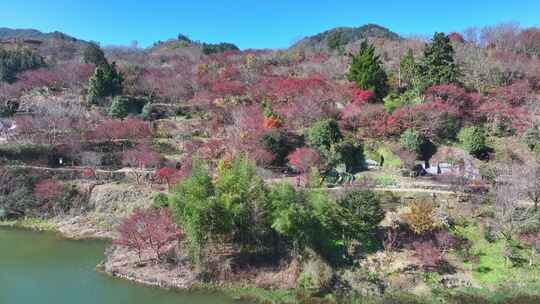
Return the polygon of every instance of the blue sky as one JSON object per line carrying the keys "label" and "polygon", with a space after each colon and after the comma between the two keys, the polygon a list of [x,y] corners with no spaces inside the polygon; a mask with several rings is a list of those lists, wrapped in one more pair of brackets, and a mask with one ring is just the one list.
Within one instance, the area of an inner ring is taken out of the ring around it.
{"label": "blue sky", "polygon": [[449,0],[445,1],[427,0],[374,0],[368,1],[310,0],[216,0],[212,1],[152,0],[0,0],[0,27],[33,28],[45,31],[58,30],[82,39],[98,41],[103,45],[127,45],[136,39],[140,46],[147,46],[156,41],[176,37],[181,31],[195,40],[214,42],[228,41],[242,48],[281,48],[289,46],[293,41],[303,36],[314,34],[336,26],[357,26],[369,23],[377,23],[401,34],[431,34],[435,31],[458,31],[469,26],[480,26],[513,21],[519,22],[523,26],[540,26],[540,0]]}

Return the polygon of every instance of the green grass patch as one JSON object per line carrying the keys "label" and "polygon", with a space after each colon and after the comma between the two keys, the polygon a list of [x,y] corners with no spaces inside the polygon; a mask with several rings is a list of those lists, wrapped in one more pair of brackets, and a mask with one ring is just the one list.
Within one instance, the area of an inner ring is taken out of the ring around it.
{"label": "green grass patch", "polygon": [[[503,254],[504,241],[500,240],[496,240],[492,242],[488,242],[484,237],[483,229],[475,225],[470,225],[465,227],[459,227],[455,229],[456,234],[470,240],[472,244],[471,253],[478,258],[476,263],[472,264],[472,273],[474,280],[484,287],[489,287],[506,286],[510,284],[517,284],[521,286],[528,284],[540,284],[540,267],[537,265],[531,267],[525,262],[520,265],[513,265],[510,263],[506,264]],[[516,254],[526,262],[528,249],[522,248],[516,248]],[[464,262],[465,267],[471,267],[471,262]]]}
{"label": "green grass patch", "polygon": [[394,176],[386,174],[384,175],[380,175],[375,177],[375,182],[377,186],[384,187],[391,187],[396,186],[399,184],[398,183],[394,177]]}

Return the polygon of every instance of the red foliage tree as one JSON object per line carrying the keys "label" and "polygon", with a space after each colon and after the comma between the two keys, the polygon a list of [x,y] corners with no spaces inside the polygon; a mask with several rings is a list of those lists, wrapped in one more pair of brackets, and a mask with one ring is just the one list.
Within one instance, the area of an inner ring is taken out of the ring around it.
{"label": "red foliage tree", "polygon": [[35,184],[34,191],[34,196],[40,200],[44,201],[48,201],[60,198],[64,193],[64,187],[63,183],[53,179],[44,179],[39,181]]}
{"label": "red foliage tree", "polygon": [[373,92],[368,90],[363,90],[356,87],[352,88],[352,98],[351,102],[354,104],[359,105],[369,102],[373,100],[375,96]]}
{"label": "red foliage tree", "polygon": [[329,95],[333,93],[333,88],[331,84],[326,81],[319,75],[313,75],[305,78],[279,77],[267,77],[251,89],[251,95],[259,99],[265,97],[269,98],[274,101],[281,102],[288,102],[295,101],[298,97],[316,99],[327,99]]}
{"label": "red foliage tree", "polygon": [[107,119],[99,123],[95,128],[93,132],[90,132],[89,137],[95,140],[107,141],[125,140],[123,139],[135,140],[147,138],[151,136],[151,131],[148,122],[135,118],[129,118],[124,120]]}
{"label": "red foliage tree", "polygon": [[482,99],[480,95],[475,93],[469,93],[462,88],[455,85],[435,85],[431,87],[425,92],[426,100],[428,102],[440,102],[457,109],[457,113],[460,119],[469,120],[473,119],[475,115],[475,112],[482,102]]}
{"label": "red foliage tree", "polygon": [[46,68],[41,68],[39,69],[27,71],[18,76],[19,82],[25,89],[29,89],[41,87],[54,87],[58,86],[61,82],[58,74]]}
{"label": "red foliage tree", "polygon": [[118,238],[114,240],[114,244],[127,247],[132,250],[136,250],[140,261],[145,250],[151,250],[155,256],[156,261],[160,259],[163,252],[168,247],[172,246],[175,241],[182,237],[183,233],[174,223],[171,217],[169,209],[157,209],[152,208],[148,209],[136,209],[133,214],[123,220],[117,229],[119,234]]}
{"label": "red foliage tree", "polygon": [[439,250],[432,242],[428,241],[422,242],[413,242],[414,255],[419,261],[424,268],[428,270],[433,269],[437,267],[441,264],[442,260],[441,252]]}
{"label": "red foliage tree", "polygon": [[162,167],[164,168],[157,169],[154,173],[156,177],[162,181],[166,182],[169,188],[176,182],[179,180],[179,172],[180,171],[175,168],[169,167]]}
{"label": "red foliage tree", "polygon": [[125,151],[122,155],[122,161],[124,164],[137,169],[132,172],[136,178],[137,183],[140,184],[142,176],[145,172],[143,171],[149,168],[158,166],[162,159],[161,155],[158,153],[153,151],[147,147],[142,145],[135,148]]}
{"label": "red foliage tree", "polygon": [[381,104],[365,104],[360,106],[353,104],[349,104],[341,109],[340,116],[340,124],[346,129],[357,132],[364,137],[375,138],[382,136],[388,133],[387,122],[389,115]]}
{"label": "red foliage tree", "polygon": [[440,100],[438,101],[432,102],[409,106],[405,106],[397,109],[387,118],[385,134],[390,135],[397,135],[402,133],[407,129],[415,129],[427,138],[433,138],[437,135],[437,131],[443,127],[443,123],[450,117],[455,117],[459,116],[459,112],[456,107]]}
{"label": "red foliage tree", "polygon": [[302,147],[304,148],[298,148],[287,157],[290,165],[299,173],[304,174],[308,172],[311,167],[315,167],[320,166],[321,158],[318,152],[314,149],[308,148]]}
{"label": "red foliage tree", "polygon": [[489,93],[491,99],[499,100],[499,101],[507,103],[512,106],[519,106],[534,98],[533,91],[530,84],[528,80],[520,80],[522,81],[517,81],[509,85],[496,88]]}
{"label": "red foliage tree", "polygon": [[96,174],[94,169],[90,168],[84,168],[82,174],[83,177],[86,178],[96,178]]}
{"label": "red foliage tree", "polygon": [[452,234],[445,230],[442,230],[435,233],[435,239],[438,246],[443,253],[445,253],[446,252],[456,244],[457,240]]}
{"label": "red foliage tree", "polygon": [[448,37],[451,42],[455,42],[464,43],[465,41],[465,40],[462,35],[456,32],[451,32],[453,33],[448,34]]}

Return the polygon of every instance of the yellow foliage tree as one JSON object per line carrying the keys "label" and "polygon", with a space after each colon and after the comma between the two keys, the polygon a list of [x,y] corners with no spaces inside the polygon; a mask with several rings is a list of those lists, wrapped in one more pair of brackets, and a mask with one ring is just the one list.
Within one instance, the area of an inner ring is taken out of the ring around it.
{"label": "yellow foliage tree", "polygon": [[436,224],[434,214],[434,208],[432,203],[425,201],[416,201],[409,204],[409,212],[404,215],[404,220],[409,226],[414,233],[421,235],[427,232],[432,230]]}

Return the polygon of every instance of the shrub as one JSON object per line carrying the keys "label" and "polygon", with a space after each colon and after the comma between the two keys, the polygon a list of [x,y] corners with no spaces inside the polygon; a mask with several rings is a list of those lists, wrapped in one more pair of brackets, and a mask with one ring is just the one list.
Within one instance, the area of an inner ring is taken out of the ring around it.
{"label": "shrub", "polygon": [[422,103],[423,101],[422,97],[418,96],[417,92],[410,90],[398,95],[394,94],[390,94],[383,99],[384,105],[385,110],[391,113],[398,108],[407,105],[416,105]]}
{"label": "shrub", "polygon": [[528,129],[527,129],[523,135],[525,142],[529,148],[529,149],[533,150],[540,142],[540,130],[537,125],[532,127]]}
{"label": "shrub", "polygon": [[14,217],[23,216],[27,213],[32,212],[42,204],[34,198],[34,186],[37,181],[37,177],[30,175],[28,171],[21,169],[14,169],[0,168],[0,209],[4,210],[5,217]]}
{"label": "shrub", "polygon": [[319,149],[320,152],[329,151],[330,147],[335,144],[342,140],[343,137],[339,129],[337,122],[333,119],[327,119],[316,122],[312,125],[307,132],[307,139],[309,144],[313,147]]}
{"label": "shrub", "polygon": [[155,193],[154,193],[152,197],[152,203],[151,207],[157,209],[164,208],[168,208],[169,206],[169,200],[168,196],[165,193],[159,192]]}
{"label": "shrub", "polygon": [[316,293],[320,291],[330,287],[331,281],[334,277],[334,273],[332,267],[318,256],[315,254],[311,254],[303,265],[302,270],[298,278],[298,283],[299,287],[308,291],[311,293]]}
{"label": "shrub", "polygon": [[436,147],[427,139],[422,135],[412,129],[408,129],[400,136],[400,145],[405,149],[412,152],[416,153],[417,159],[428,160],[435,153]]}
{"label": "shrub", "polygon": [[0,145],[0,158],[5,158],[11,160],[31,161],[40,160],[47,160],[52,150],[51,146],[47,145],[27,143],[22,143],[20,144],[4,144]]}
{"label": "shrub", "polygon": [[346,166],[346,171],[353,174],[363,169],[365,162],[363,145],[361,141],[350,138],[348,138],[335,145],[335,152],[331,157],[331,162],[335,165],[342,163]]}
{"label": "shrub", "polygon": [[477,156],[481,156],[487,149],[485,133],[483,128],[474,126],[461,129],[458,135],[458,138],[464,149],[472,155]]}
{"label": "shrub", "polygon": [[263,135],[261,142],[264,148],[269,151],[272,152],[275,157],[273,164],[279,166],[281,166],[285,164],[287,160],[287,156],[296,147],[298,143],[288,134],[282,131],[274,130]]}
{"label": "shrub", "polygon": [[141,117],[145,120],[149,120],[149,121],[166,118],[168,116],[168,112],[166,108],[164,106],[156,104],[148,103],[146,103],[142,109],[141,112]]}
{"label": "shrub", "polygon": [[328,196],[325,192],[313,190],[311,191],[295,190],[293,186],[289,184],[284,183],[271,186],[269,194],[269,203],[271,207],[272,228],[287,239],[296,249],[301,250],[308,248],[312,249],[326,260],[334,264],[339,264],[343,262],[346,257],[346,245],[343,239],[343,231],[346,231],[351,222],[341,219],[343,213],[339,205]]}
{"label": "shrub", "polygon": [[54,200],[59,198],[63,195],[65,190],[64,185],[60,182],[56,180],[50,179],[44,179],[39,181],[35,184],[34,191],[34,196],[39,199],[43,201],[47,201]]}
{"label": "shrub", "polygon": [[428,202],[424,201],[416,201],[409,204],[409,212],[404,215],[404,219],[414,233],[421,235],[432,230],[435,226],[434,209],[432,204]]}
{"label": "shrub", "polygon": [[154,175],[162,181],[160,182],[166,182],[169,189],[172,185],[178,181],[180,176],[179,172],[180,171],[175,168],[169,167],[162,167],[164,168],[160,168],[155,171]]}
{"label": "shrub", "polygon": [[447,114],[446,119],[444,119],[439,127],[435,130],[435,134],[439,139],[444,140],[456,140],[460,129],[462,124],[461,120],[456,117],[448,115]]}
{"label": "shrub", "polygon": [[412,129],[408,129],[401,135],[400,139],[400,143],[402,147],[411,151],[419,152],[421,149],[421,147],[424,143],[425,139],[417,132]]}
{"label": "shrub", "polygon": [[443,253],[447,252],[451,248],[456,245],[458,240],[452,234],[445,230],[442,230],[435,233],[435,240],[437,245]]}
{"label": "shrub", "polygon": [[5,99],[1,97],[0,98],[0,117],[8,117],[12,116],[16,113],[19,108],[20,105],[19,101],[10,99]]}
{"label": "shrub", "polygon": [[375,177],[375,182],[377,186],[388,187],[396,186],[397,185],[397,181],[395,179],[392,175],[380,175]]}

